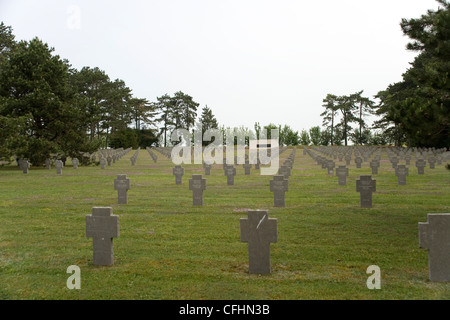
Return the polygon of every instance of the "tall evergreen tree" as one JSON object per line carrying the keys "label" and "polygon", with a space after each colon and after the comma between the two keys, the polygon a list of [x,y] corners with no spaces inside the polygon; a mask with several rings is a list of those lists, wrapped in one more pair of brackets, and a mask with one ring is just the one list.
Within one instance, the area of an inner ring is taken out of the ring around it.
{"label": "tall evergreen tree", "polygon": [[333,142],[335,127],[336,119],[338,107],[337,104],[338,100],[337,102],[338,97],[335,95],[331,94],[327,94],[326,98],[323,101],[323,106],[325,110],[321,115],[323,118],[323,126],[325,126],[326,130],[329,130],[330,134],[330,141],[331,145],[334,145],[334,140]]}
{"label": "tall evergreen tree", "polygon": [[403,33],[413,40],[407,46],[408,50],[419,52],[411,66],[403,75],[403,81],[389,86],[386,90],[379,92],[378,96],[381,101],[377,108],[377,112],[382,118],[378,125],[386,124],[394,128],[393,132],[399,139],[402,135],[410,146],[445,147],[450,148],[450,84],[448,77],[450,70],[450,3],[445,0],[437,0],[440,6],[436,11],[430,10],[419,18],[415,19],[402,19],[401,26]]}

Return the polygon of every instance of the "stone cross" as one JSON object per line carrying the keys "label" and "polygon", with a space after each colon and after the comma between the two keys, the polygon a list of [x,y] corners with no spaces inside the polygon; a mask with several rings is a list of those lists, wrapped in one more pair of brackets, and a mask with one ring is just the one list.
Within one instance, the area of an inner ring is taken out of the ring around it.
{"label": "stone cross", "polygon": [[236,168],[232,165],[226,165],[225,169],[225,174],[227,177],[227,185],[234,185],[234,177],[236,174]]}
{"label": "stone cross", "polygon": [[63,162],[59,159],[55,161],[55,166],[57,170],[57,174],[60,175],[62,174]]}
{"label": "stone cross", "polygon": [[211,169],[212,165],[210,164],[203,163],[205,164],[203,165],[205,170],[205,175],[210,175],[211,173]]}
{"label": "stone cross", "polygon": [[72,161],[73,167],[74,169],[78,169],[79,161],[77,158],[73,158]]}
{"label": "stone cross", "polygon": [[274,206],[277,207],[285,207],[285,194],[288,190],[288,181],[285,177],[284,175],[275,175],[271,181],[270,182],[270,191],[274,193]]}
{"label": "stone cross", "polygon": [[428,214],[426,223],[419,222],[419,247],[428,250],[429,277],[430,281],[437,282],[450,282],[450,213],[443,213],[441,214]]}
{"label": "stone cross", "polygon": [[418,174],[420,175],[423,175],[424,173],[424,169],[426,165],[426,161],[423,159],[420,159],[416,160],[416,166],[418,170]]}
{"label": "stone cross", "polygon": [[372,170],[372,174],[378,174],[378,169],[380,166],[380,162],[377,160],[375,159],[370,162],[370,166]]}
{"label": "stone cross", "polygon": [[51,159],[46,159],[45,162],[46,169],[50,170],[51,168]]}
{"label": "stone cross", "polygon": [[106,161],[104,158],[101,158],[99,162],[100,162],[101,168],[101,169],[105,169]]}
{"label": "stone cross", "polygon": [[334,171],[335,163],[333,160],[327,160],[326,165],[327,170],[328,174],[329,175],[333,175]]}
{"label": "stone cross", "polygon": [[29,161],[22,159],[19,160],[19,165],[22,170],[24,174],[28,174],[29,172],[30,165]]}
{"label": "stone cross", "polygon": [[191,180],[190,178],[189,181],[189,190],[193,190],[193,205],[196,206],[202,206],[203,204],[203,191],[206,190],[206,179],[202,178],[202,175],[193,175]]}
{"label": "stone cross", "polygon": [[372,180],[372,179],[371,175],[361,175],[359,180],[356,180],[356,191],[361,193],[360,194],[360,204],[362,208],[371,208],[372,206],[372,193],[376,191],[376,180]]}
{"label": "stone cross", "polygon": [[184,174],[184,168],[180,165],[176,165],[173,169],[173,175],[175,175],[175,181],[176,185],[181,185],[182,183],[182,177]]}
{"label": "stone cross", "polygon": [[409,174],[409,168],[408,168],[404,165],[397,165],[396,170],[395,168],[395,173],[398,178],[398,185],[406,185],[406,176],[410,175]]}
{"label": "stone cross", "polygon": [[393,166],[391,167],[395,169],[397,166],[399,162],[399,159],[396,157],[392,157],[390,160],[392,165]]}
{"label": "stone cross", "polygon": [[106,159],[107,159],[108,166],[111,166],[111,162],[112,160],[111,156],[108,155]]}
{"label": "stone cross", "polygon": [[271,272],[270,263],[270,243],[276,243],[278,239],[277,226],[277,219],[269,218],[268,211],[262,210],[257,210],[253,211],[248,211],[248,218],[240,218],[240,234],[241,242],[248,242],[249,269],[249,273],[256,274],[268,274]]}
{"label": "stone cross", "polygon": [[345,156],[346,165],[350,165],[351,159],[351,154],[347,153]]}
{"label": "stone cross", "polygon": [[355,161],[356,165],[357,168],[361,168],[362,160],[362,158],[358,156],[357,156],[354,161]]}
{"label": "stone cross", "polygon": [[428,161],[430,169],[435,169],[436,157],[434,155],[430,155],[428,158]]}
{"label": "stone cross", "polygon": [[115,180],[114,181],[114,189],[118,191],[118,204],[127,204],[128,202],[127,192],[130,188],[130,181],[125,174],[119,174]]}
{"label": "stone cross", "polygon": [[346,185],[346,177],[349,176],[349,169],[344,166],[338,166],[340,167],[336,168],[336,176],[338,176],[338,184],[344,186]]}
{"label": "stone cross", "polygon": [[108,266],[113,265],[114,261],[113,250],[113,238],[119,238],[119,216],[113,215],[111,207],[93,207],[91,215],[86,215],[86,237],[93,237],[93,265]]}
{"label": "stone cross", "polygon": [[250,171],[252,167],[252,164],[248,163],[244,163],[246,164],[243,164],[243,168],[244,168],[245,175],[249,175],[251,174]]}
{"label": "stone cross", "polygon": [[410,165],[411,156],[408,154],[405,156],[406,165]]}
{"label": "stone cross", "polygon": [[288,179],[290,175],[291,170],[288,166],[284,165],[283,165],[279,168],[278,173],[279,175],[283,175],[285,179]]}

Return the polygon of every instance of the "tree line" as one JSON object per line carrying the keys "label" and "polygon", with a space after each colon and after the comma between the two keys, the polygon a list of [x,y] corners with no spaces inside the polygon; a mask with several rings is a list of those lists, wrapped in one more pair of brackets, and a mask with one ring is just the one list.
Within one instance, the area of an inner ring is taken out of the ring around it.
{"label": "tree line", "polygon": [[[54,54],[54,49],[38,38],[27,41],[16,41],[11,27],[0,22],[0,159],[9,159],[13,156],[29,159],[33,164],[41,164],[51,155],[77,156],[81,152],[93,152],[99,148],[144,147],[154,145],[171,146],[170,136],[175,129],[182,128],[190,131],[202,125],[202,133],[209,129],[220,129],[224,136],[224,143],[230,134],[246,136],[246,142],[274,129],[279,129],[279,145],[338,145],[359,144],[382,145],[387,144],[434,147],[450,147],[450,85],[448,78],[450,67],[450,3],[446,0],[437,0],[441,6],[435,11],[429,10],[418,19],[403,19],[400,24],[404,34],[412,40],[406,49],[419,52],[400,82],[389,85],[385,90],[379,91],[373,100],[364,96],[362,91],[346,95],[327,94],[322,103],[322,126],[313,126],[308,130],[296,131],[287,125],[268,124],[262,127],[257,121],[252,129],[244,127],[234,128],[220,126],[211,109],[205,106],[197,118],[197,113],[200,105],[189,95],[180,91],[158,97],[153,101],[135,96],[123,80],[110,78],[105,72],[96,67],[84,67],[80,70],[73,68],[68,61]],[[367,122],[368,116],[374,116],[378,119],[371,126]]]}
{"label": "tree line", "polygon": [[[361,95],[363,91],[345,96],[338,96],[330,94],[323,100],[325,111],[321,114],[325,128],[329,135],[331,144],[340,144],[343,139],[346,146],[348,137],[356,144],[394,144],[398,146],[405,145],[412,147],[450,147],[450,83],[448,79],[450,71],[450,3],[445,0],[436,0],[441,5],[436,11],[430,10],[419,18],[411,19],[402,19],[400,25],[404,35],[409,37],[413,41],[407,44],[407,50],[419,53],[412,63],[410,68],[402,75],[403,80],[390,85],[384,90],[380,91],[374,97],[376,102]],[[371,128],[365,122],[366,115],[374,115],[378,117]],[[352,122],[358,125],[354,130],[351,126]],[[371,135],[371,130],[378,130],[375,134]]]}

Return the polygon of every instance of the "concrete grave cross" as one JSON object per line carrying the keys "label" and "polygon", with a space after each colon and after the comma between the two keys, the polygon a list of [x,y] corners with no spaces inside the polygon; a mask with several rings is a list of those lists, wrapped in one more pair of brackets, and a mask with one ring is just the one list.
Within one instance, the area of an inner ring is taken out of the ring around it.
{"label": "concrete grave cross", "polygon": [[212,166],[213,165],[205,163],[203,164],[205,171],[205,175],[209,175],[211,174],[211,170]]}
{"label": "concrete grave cross", "polygon": [[284,175],[275,175],[271,181],[270,182],[270,191],[274,193],[274,206],[277,207],[285,207],[285,194],[288,190],[288,181],[285,177]]}
{"label": "concrete grave cross", "polygon": [[245,175],[250,175],[250,171],[252,167],[252,164],[248,163],[244,163],[246,164],[243,164],[243,168],[244,168]]}
{"label": "concrete grave cross", "polygon": [[100,162],[101,168],[101,169],[105,169],[106,161],[104,158],[101,158],[99,162]]}
{"label": "concrete grave cross", "polygon": [[121,204],[127,204],[128,202],[127,192],[130,188],[130,181],[125,174],[119,174],[115,180],[114,181],[114,189],[118,191],[118,203]]}
{"label": "concrete grave cross", "polygon": [[372,170],[372,174],[378,174],[378,169],[380,166],[380,161],[379,161],[375,159],[370,162],[370,166]]}
{"label": "concrete grave cross", "polygon": [[343,186],[346,185],[346,177],[350,176],[349,175],[349,169],[344,166],[338,166],[340,167],[336,168],[336,176],[338,176],[338,184]]}
{"label": "concrete grave cross", "polygon": [[283,165],[279,168],[278,173],[278,175],[283,175],[285,179],[288,179],[290,175],[290,171],[291,171],[289,167],[285,165]]}
{"label": "concrete grave cross", "polygon": [[236,168],[232,165],[226,165],[225,169],[224,170],[227,177],[227,185],[234,185],[234,177],[236,174]]}
{"label": "concrete grave cross", "polygon": [[347,153],[345,156],[346,165],[350,165],[351,159],[351,154]]}
{"label": "concrete grave cross", "polygon": [[420,159],[416,160],[416,166],[418,170],[418,174],[420,175],[423,175],[424,173],[424,169],[426,165],[426,161],[423,159]]}
{"label": "concrete grave cross", "polygon": [[376,191],[376,180],[372,180],[372,179],[371,175],[362,175],[361,174],[360,179],[356,180],[356,191],[361,193],[360,194],[360,204],[362,208],[371,208],[372,206],[372,193]]}
{"label": "concrete grave cross", "polygon": [[58,159],[58,160],[55,161],[55,167],[57,170],[57,175],[61,175],[62,174],[62,170],[63,166],[64,166],[62,161]]}
{"label": "concrete grave cross", "polygon": [[241,242],[248,242],[249,269],[249,273],[255,274],[268,274],[271,272],[270,261],[270,243],[276,243],[278,239],[277,226],[277,219],[269,218],[268,211],[264,210],[257,210],[253,211],[248,211],[248,218],[240,218],[240,234]]}
{"label": "concrete grave cross", "polygon": [[430,281],[437,282],[450,282],[450,213],[443,213],[441,214],[428,214],[426,223],[419,222],[419,247],[428,250],[429,277]]}
{"label": "concrete grave cross", "polygon": [[51,168],[51,163],[52,163],[51,159],[48,159],[48,157],[45,161],[45,163],[46,169],[50,170]]}
{"label": "concrete grave cross", "polygon": [[395,169],[397,166],[399,162],[399,159],[398,158],[394,156],[394,158],[393,156],[390,160],[392,165],[392,169],[393,168]]}
{"label": "concrete grave cross", "polygon": [[333,175],[335,166],[335,162],[332,160],[327,160],[326,165],[327,170],[328,174],[329,175]]}
{"label": "concrete grave cross", "polygon": [[72,158],[72,162],[73,166],[74,169],[78,169],[79,161],[77,158]]}
{"label": "concrete grave cross", "polygon": [[397,167],[395,169],[395,173],[398,178],[398,185],[406,185],[406,176],[410,175],[409,174],[409,168],[408,168],[404,165],[397,165]]}
{"label": "concrete grave cross", "polygon": [[189,181],[189,190],[193,190],[193,205],[196,206],[202,206],[203,204],[203,191],[206,190],[206,179],[202,178],[202,175],[193,175],[191,180],[190,178]]}
{"label": "concrete grave cross", "polygon": [[432,153],[429,157],[428,155],[428,161],[430,169],[435,169],[435,166],[437,159]]}
{"label": "concrete grave cross", "polygon": [[29,161],[22,159],[20,159],[19,162],[19,166],[22,170],[24,174],[28,174],[29,172],[30,165]]}
{"label": "concrete grave cross", "polygon": [[173,175],[175,175],[175,181],[176,185],[181,185],[182,183],[182,177],[184,174],[184,168],[180,165],[176,165],[173,169]]}
{"label": "concrete grave cross", "polygon": [[357,168],[361,168],[362,160],[362,158],[358,156],[356,156],[354,162],[355,160],[356,166]]}
{"label": "concrete grave cross", "polygon": [[86,215],[86,237],[90,237],[93,238],[93,264],[95,265],[106,266],[113,265],[114,261],[113,252],[113,238],[119,238],[119,217],[115,215],[112,215],[112,207],[93,207],[91,215]]}

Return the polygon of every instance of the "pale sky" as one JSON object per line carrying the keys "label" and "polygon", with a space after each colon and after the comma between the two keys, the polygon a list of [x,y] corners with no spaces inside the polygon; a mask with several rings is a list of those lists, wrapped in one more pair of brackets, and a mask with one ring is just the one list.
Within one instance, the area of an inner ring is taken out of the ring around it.
{"label": "pale sky", "polygon": [[363,95],[371,98],[390,84],[399,81],[417,54],[404,49],[409,39],[403,35],[399,24],[402,18],[418,18],[429,9],[437,10],[439,4],[433,0],[325,0],[317,1],[283,0],[270,1],[262,0],[121,0],[0,0],[0,20],[12,27],[17,40],[30,40],[36,36],[54,48],[56,53],[70,62],[78,70],[85,66],[98,67],[106,72],[112,80],[123,79],[135,97],[156,101],[156,97],[181,91],[193,97],[200,104],[198,115],[205,105],[211,108],[220,125],[233,127],[242,125],[252,129],[255,122],[265,125],[271,123],[286,124],[299,131],[321,124],[322,101],[328,93],[345,95],[364,90]]}

